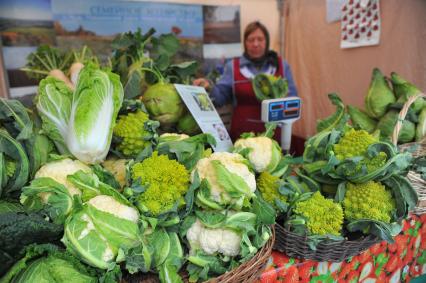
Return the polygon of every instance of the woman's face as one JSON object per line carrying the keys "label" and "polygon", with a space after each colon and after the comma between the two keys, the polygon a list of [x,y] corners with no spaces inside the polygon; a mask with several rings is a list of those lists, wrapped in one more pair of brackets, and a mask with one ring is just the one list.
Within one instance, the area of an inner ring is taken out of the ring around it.
{"label": "woman's face", "polygon": [[258,28],[248,35],[247,40],[246,38],[245,45],[246,51],[249,56],[254,59],[260,58],[265,54],[266,44],[266,39],[264,34],[261,29]]}

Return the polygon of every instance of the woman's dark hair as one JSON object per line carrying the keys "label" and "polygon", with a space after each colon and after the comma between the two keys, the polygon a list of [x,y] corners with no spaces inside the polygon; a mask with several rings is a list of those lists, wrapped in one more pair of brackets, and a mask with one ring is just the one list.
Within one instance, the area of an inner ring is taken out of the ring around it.
{"label": "woman's dark hair", "polygon": [[250,23],[246,26],[244,33],[244,47],[246,50],[245,43],[249,35],[255,31],[255,30],[260,29],[263,33],[265,37],[266,41],[266,47],[265,51],[266,53],[269,49],[270,40],[270,36],[268,31],[266,27],[261,23],[259,21],[255,21]]}

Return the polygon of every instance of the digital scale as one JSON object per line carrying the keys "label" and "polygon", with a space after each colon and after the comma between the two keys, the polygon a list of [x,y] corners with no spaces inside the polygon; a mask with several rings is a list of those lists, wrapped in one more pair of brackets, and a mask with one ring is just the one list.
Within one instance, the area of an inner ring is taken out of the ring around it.
{"label": "digital scale", "polygon": [[264,122],[274,122],[278,124],[281,128],[281,148],[287,153],[290,149],[291,144],[292,128],[292,124],[300,118],[301,114],[301,99],[298,97],[284,97],[286,98],[268,99],[262,101],[261,110],[261,120]]}

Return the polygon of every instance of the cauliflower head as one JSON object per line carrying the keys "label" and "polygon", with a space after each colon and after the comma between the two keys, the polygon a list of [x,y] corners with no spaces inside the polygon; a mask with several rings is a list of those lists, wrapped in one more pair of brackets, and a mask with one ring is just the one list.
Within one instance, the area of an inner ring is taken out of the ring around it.
{"label": "cauliflower head", "polygon": [[142,185],[148,187],[143,193],[138,196],[138,207],[143,211],[149,210],[154,216],[171,209],[175,204],[177,202],[179,206],[184,204],[184,196],[189,188],[190,176],[188,170],[181,164],[175,160],[169,159],[167,155],[158,155],[158,152],[154,152],[152,156],[132,166],[132,180],[135,182],[140,179]]}
{"label": "cauliflower head", "polygon": [[230,229],[226,229],[218,228],[214,229],[205,227],[201,222],[197,219],[187,232],[186,236],[190,244],[191,249],[190,253],[193,254],[197,249],[201,249],[207,254],[211,255],[217,253],[222,254],[226,256],[235,256],[239,255],[240,251],[240,245],[242,238],[238,233]]}
{"label": "cauliflower head", "polygon": [[91,173],[92,171],[90,167],[78,160],[72,160],[67,158],[64,159],[47,163],[40,168],[35,174],[35,178],[48,177],[65,186],[68,190],[71,195],[81,195],[81,191],[70,182],[67,180],[67,176],[75,173],[80,170],[84,171],[86,173]]}
{"label": "cauliflower head", "polygon": [[259,173],[265,171],[272,172],[277,166],[282,156],[281,148],[278,145],[274,140],[268,137],[262,136],[257,137],[241,138],[236,141],[234,146],[238,150],[244,149],[246,148],[251,149],[247,157],[255,171]]}
{"label": "cauliflower head", "polygon": [[395,202],[390,191],[386,189],[384,185],[379,182],[370,181],[362,184],[356,184],[348,183],[345,197],[343,201],[344,212],[346,220],[370,219],[390,223],[392,212],[395,208]]}
{"label": "cauliflower head", "polygon": [[378,155],[371,158],[367,157],[367,150],[369,146],[379,141],[373,136],[366,131],[362,130],[349,129],[339,141],[333,148],[336,156],[340,161],[350,158],[359,156],[364,157],[358,165],[356,170],[360,170],[363,165],[367,168],[367,172],[372,172],[384,166],[387,160],[387,156],[385,152],[379,152]]}
{"label": "cauliflower head", "polygon": [[279,182],[280,178],[272,175],[270,173],[266,172],[262,172],[259,176],[257,180],[257,187],[261,194],[264,200],[271,204],[274,208],[277,208],[275,201],[277,199],[283,202],[287,202],[287,197],[279,193]]}
{"label": "cauliflower head", "polygon": [[113,197],[105,195],[99,195],[90,199],[87,203],[92,206],[101,211],[112,214],[116,217],[124,219],[137,223],[139,219],[139,215],[138,211],[134,208],[123,204],[114,199]]}
{"label": "cauliflower head", "polygon": [[344,217],[343,210],[340,204],[332,202],[333,200],[324,198],[320,193],[321,192],[316,192],[308,199],[304,201],[296,203],[293,213],[301,216],[307,219],[307,227],[309,231],[312,235],[327,235],[325,234],[339,235],[342,228],[343,221]]}
{"label": "cauliflower head", "polygon": [[126,185],[126,164],[128,160],[124,159],[108,159],[101,163],[103,167],[110,172],[111,172],[122,188]]}
{"label": "cauliflower head", "polygon": [[121,151],[124,155],[129,156],[137,154],[143,150],[146,146],[150,145],[150,138],[153,134],[146,129],[145,124],[149,119],[148,114],[140,110],[136,111],[138,112],[133,113],[129,113],[125,115],[121,115],[118,120],[113,130],[113,134],[117,137],[121,139],[121,142],[117,145],[117,149]]}
{"label": "cauliflower head", "polygon": [[[239,154],[235,153],[221,152],[215,152],[208,157],[200,159],[191,174],[191,179],[194,180],[195,173],[197,170],[200,180],[206,179],[210,186],[210,198],[218,203],[229,202],[232,198],[229,192],[238,183],[231,183],[234,182],[240,182],[239,187],[241,194],[247,197],[252,197],[256,189],[256,184],[255,175],[252,173],[247,165],[247,160]],[[226,174],[230,174],[231,175],[223,176]]]}

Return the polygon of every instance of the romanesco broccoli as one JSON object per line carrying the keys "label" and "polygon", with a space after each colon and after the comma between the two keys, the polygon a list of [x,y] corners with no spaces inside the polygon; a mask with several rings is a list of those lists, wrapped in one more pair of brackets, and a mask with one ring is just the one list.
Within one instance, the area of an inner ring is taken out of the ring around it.
{"label": "romanesco broccoli", "polygon": [[364,130],[359,130],[351,129],[347,131],[337,144],[334,145],[334,151],[338,159],[341,160],[358,156],[363,156],[366,154],[368,147],[372,144],[378,140]]}
{"label": "romanesco broccoli", "polygon": [[395,202],[390,191],[385,188],[386,187],[379,182],[370,181],[362,184],[356,184],[348,183],[345,197],[343,201],[344,212],[346,220],[370,219],[390,223],[392,211],[395,209]]}
{"label": "romanesco broccoli", "polygon": [[324,198],[319,192],[315,192],[308,200],[296,203],[293,213],[301,216],[307,219],[307,227],[309,231],[312,235],[327,235],[325,234],[339,235],[342,228],[343,220],[343,210],[340,204],[332,202],[333,200]]}
{"label": "romanesco broccoli", "polygon": [[113,132],[115,136],[121,138],[121,142],[117,145],[117,149],[127,156],[137,154],[150,144],[150,138],[152,134],[145,129],[145,123],[150,120],[148,114],[140,110],[136,111],[138,112],[133,113],[129,113],[126,115],[121,115],[118,120],[114,128]]}
{"label": "romanesco broccoli", "polygon": [[184,196],[187,191],[189,185],[190,177],[189,173],[183,165],[174,160],[170,160],[167,155],[158,155],[158,152],[154,152],[152,156],[132,166],[132,178],[135,182],[140,178],[142,185],[148,185],[147,189],[138,198],[138,207],[143,211],[149,210],[154,216],[171,209],[177,201],[179,206],[184,204]]}
{"label": "romanesco broccoli", "polygon": [[367,168],[367,172],[372,172],[383,166],[387,160],[387,156],[385,152],[381,152],[376,156],[372,158],[368,158],[367,155],[366,156],[368,147],[378,141],[374,136],[363,130],[349,129],[351,130],[347,131],[337,144],[334,145],[334,151],[338,160],[343,160],[354,157],[360,156],[365,158],[357,165],[357,171],[361,169],[363,165]]}
{"label": "romanesco broccoli", "polygon": [[277,199],[283,202],[287,202],[287,197],[279,193],[279,177],[274,176],[270,174],[271,173],[265,171],[260,174],[257,180],[257,187],[261,193],[262,196],[264,200],[271,204],[274,208],[277,208],[275,201],[275,199]]}

